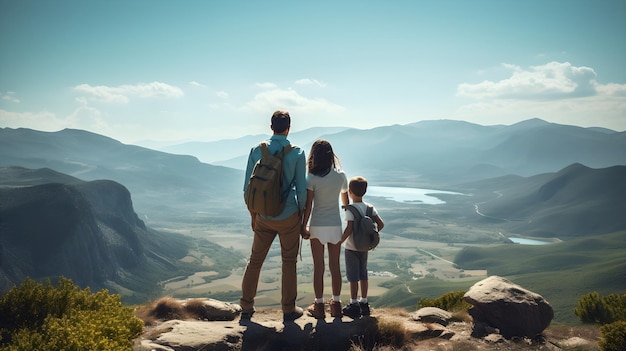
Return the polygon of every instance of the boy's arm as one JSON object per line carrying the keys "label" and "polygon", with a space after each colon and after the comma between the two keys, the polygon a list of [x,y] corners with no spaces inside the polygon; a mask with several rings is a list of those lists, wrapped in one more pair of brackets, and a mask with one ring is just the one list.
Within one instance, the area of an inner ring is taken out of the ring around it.
{"label": "boy's arm", "polygon": [[344,231],[340,241],[340,244],[344,242],[352,233],[353,229],[354,221],[347,221],[347,225]]}

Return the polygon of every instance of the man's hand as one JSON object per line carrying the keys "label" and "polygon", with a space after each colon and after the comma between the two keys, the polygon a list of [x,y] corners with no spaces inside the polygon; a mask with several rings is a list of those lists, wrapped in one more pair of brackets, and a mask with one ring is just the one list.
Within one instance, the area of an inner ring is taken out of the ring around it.
{"label": "man's hand", "polygon": [[301,230],[301,235],[303,239],[308,240],[310,237],[310,232],[306,225],[302,225]]}

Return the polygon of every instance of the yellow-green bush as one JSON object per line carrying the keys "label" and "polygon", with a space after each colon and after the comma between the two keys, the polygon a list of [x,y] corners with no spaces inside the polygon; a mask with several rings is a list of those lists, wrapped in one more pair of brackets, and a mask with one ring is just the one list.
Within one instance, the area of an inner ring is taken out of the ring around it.
{"label": "yellow-green bush", "polygon": [[598,343],[598,346],[601,351],[621,351],[626,350],[626,321],[618,321],[613,323],[607,324],[600,328],[601,337]]}
{"label": "yellow-green bush", "polygon": [[418,308],[429,307],[436,307],[448,311],[452,312],[463,311],[467,311],[472,305],[463,300],[463,297],[466,291],[456,291],[447,293],[435,299],[422,299],[419,301]]}
{"label": "yellow-green bush", "polygon": [[26,279],[19,287],[15,287],[0,298],[0,315],[4,317],[0,323],[2,341],[0,351],[37,350],[62,350],[66,351],[91,350],[114,351],[131,350],[132,340],[141,334],[144,322],[134,316],[131,308],[123,306],[119,295],[111,294],[105,289],[92,294],[88,288],[81,290],[68,279],[62,277],[54,287],[50,282],[43,284]]}
{"label": "yellow-green bush", "polygon": [[621,351],[626,350],[626,294],[621,295],[617,294],[611,294],[604,297],[600,296],[597,292],[592,292],[583,296],[578,302],[578,304],[574,311],[581,321],[587,323],[595,323],[604,325],[600,329],[601,336],[598,345],[601,351]]}
{"label": "yellow-green bush", "polygon": [[589,323],[606,324],[621,320],[626,320],[626,294],[621,295],[615,294],[611,294],[604,297],[600,296],[597,292],[592,292],[585,295],[579,300],[574,312],[582,322]]}

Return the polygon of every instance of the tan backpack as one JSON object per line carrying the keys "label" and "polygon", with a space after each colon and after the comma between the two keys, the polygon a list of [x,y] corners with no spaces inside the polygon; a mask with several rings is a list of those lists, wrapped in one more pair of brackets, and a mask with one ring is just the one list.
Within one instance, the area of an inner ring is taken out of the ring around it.
{"label": "tan backpack", "polygon": [[262,157],[258,160],[253,169],[245,194],[245,202],[250,212],[268,216],[278,216],[283,210],[286,203],[286,195],[282,194],[283,172],[283,162],[285,155],[294,148],[290,145],[285,146],[282,151],[273,155],[269,153],[267,142],[262,142],[260,146],[262,153]]}

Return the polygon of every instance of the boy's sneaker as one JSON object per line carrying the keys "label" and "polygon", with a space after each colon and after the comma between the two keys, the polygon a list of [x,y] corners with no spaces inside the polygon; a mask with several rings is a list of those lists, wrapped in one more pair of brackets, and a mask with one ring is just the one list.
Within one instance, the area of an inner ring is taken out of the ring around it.
{"label": "boy's sneaker", "polygon": [[255,312],[255,310],[253,307],[252,309],[246,310],[242,310],[240,316],[240,320],[250,320],[252,316]]}
{"label": "boy's sneaker", "polygon": [[361,308],[359,303],[353,303],[344,307],[342,311],[343,315],[347,316],[353,319],[357,319],[360,318],[361,314]]}
{"label": "boy's sneaker", "polygon": [[335,301],[331,298],[329,301],[330,309],[330,313],[332,317],[337,318],[341,318],[342,316],[342,309],[340,301]]}
{"label": "boy's sneaker", "polygon": [[307,310],[308,315],[317,319],[324,319],[325,317],[325,307],[323,302],[319,303],[314,303],[310,305],[307,309]]}
{"label": "boy's sneaker", "polygon": [[370,305],[367,303],[358,302],[361,310],[361,315],[364,316],[370,316]]}
{"label": "boy's sneaker", "polygon": [[283,319],[286,323],[288,321],[293,321],[301,317],[302,317],[304,311],[303,310],[303,309],[297,306],[296,306],[294,311],[289,313],[283,313]]}

